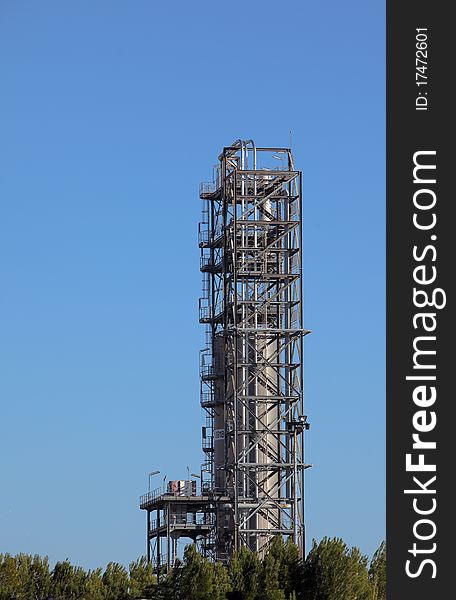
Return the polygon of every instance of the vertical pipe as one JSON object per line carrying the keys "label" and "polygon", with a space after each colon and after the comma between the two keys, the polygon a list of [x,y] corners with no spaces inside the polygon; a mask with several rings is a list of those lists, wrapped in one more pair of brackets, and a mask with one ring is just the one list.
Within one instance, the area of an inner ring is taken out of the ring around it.
{"label": "vertical pipe", "polygon": [[298,512],[297,489],[298,474],[297,463],[297,436],[296,427],[297,426],[293,425],[293,485],[294,491],[293,498],[294,504],[293,517],[294,515],[293,524],[293,541],[295,545],[298,545]]}
{"label": "vertical pipe", "polygon": [[167,504],[166,509],[166,515],[167,537],[167,568],[168,572],[171,566],[170,545],[170,509],[169,511],[170,506],[171,505]]}
{"label": "vertical pipe", "polygon": [[157,557],[157,572],[159,575],[161,564],[161,558],[160,551],[161,553],[160,534],[160,510],[158,507],[156,512],[157,514],[156,518],[157,528],[157,539],[156,543]]}
{"label": "vertical pipe", "polygon": [[[237,299],[237,269],[235,264],[233,264],[233,292],[234,326],[233,330],[234,342],[233,373],[234,379],[233,392],[234,414],[234,463],[233,467],[234,491],[234,548],[237,553],[240,547],[239,532],[239,491],[238,452],[238,378],[237,369],[238,347],[237,316],[238,312]],[[235,263],[237,254],[237,217],[236,200],[237,178],[236,170],[234,170],[233,179],[234,190],[233,195],[233,261]]]}
{"label": "vertical pipe", "polygon": [[[299,327],[303,329],[304,319],[303,295],[302,292],[303,289],[302,256],[303,221],[302,216],[302,176],[300,172],[298,189],[299,195],[299,249],[298,253],[299,259],[299,296],[300,300]],[[301,525],[302,533],[301,548],[302,558],[305,558],[306,544],[305,517],[305,486],[304,482],[305,478],[305,449],[304,445],[305,439],[304,428],[301,439],[301,483],[299,490],[301,497]],[[301,407],[300,414],[304,415],[305,406],[304,403],[304,335],[301,331],[300,340],[300,379]],[[295,496],[298,492],[298,489],[295,489]]]}
{"label": "vertical pipe", "polygon": [[150,537],[149,539],[150,533],[150,510],[147,510],[147,535],[146,533],[147,539],[147,562],[149,565],[150,561]]}

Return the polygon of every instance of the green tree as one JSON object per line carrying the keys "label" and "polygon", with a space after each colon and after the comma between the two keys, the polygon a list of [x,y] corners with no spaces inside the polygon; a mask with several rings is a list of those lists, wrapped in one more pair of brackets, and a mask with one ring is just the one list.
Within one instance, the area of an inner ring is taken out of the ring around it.
{"label": "green tree", "polygon": [[147,560],[144,556],[129,564],[130,586],[130,595],[134,598],[154,598],[154,596],[156,585],[156,579],[153,573],[152,565],[147,563]]}
{"label": "green tree", "polygon": [[280,587],[279,578],[282,557],[277,554],[275,555],[270,552],[263,558],[259,578],[259,592],[256,596],[256,600],[285,600],[286,596],[284,590]]}
{"label": "green tree", "polygon": [[0,600],[9,600],[13,598],[21,598],[16,594],[20,587],[19,582],[19,575],[16,563],[16,558],[8,554],[0,555]]}
{"label": "green tree", "polygon": [[314,539],[313,546],[304,565],[302,586],[300,592],[300,597],[309,600],[371,600],[371,589],[367,567],[367,558],[356,548],[349,549],[343,541],[337,538],[329,539],[325,537],[318,545]]}
{"label": "green tree", "polygon": [[99,568],[94,570],[89,571],[86,578],[84,588],[84,600],[104,600],[105,596],[105,590],[102,578],[102,570],[103,569]]}
{"label": "green tree", "polygon": [[161,577],[160,584],[157,589],[155,597],[161,600],[226,600],[226,594],[230,588],[230,580],[227,570],[223,565],[211,563],[197,552],[195,545],[190,545],[185,548],[183,562],[177,560],[174,566],[165,578]]}
{"label": "green tree", "polygon": [[372,595],[372,600],[386,600],[386,545],[383,540],[379,547],[376,551],[371,561],[369,569],[369,576],[373,590]]}
{"label": "green tree", "polygon": [[227,596],[230,600],[255,600],[261,591],[260,586],[260,582],[261,564],[257,554],[252,552],[246,548],[241,548],[233,557],[229,566],[229,573],[231,581],[231,585],[232,589]]}
{"label": "green tree", "polygon": [[118,563],[110,562],[107,566],[102,577],[105,591],[105,596],[106,600],[128,600],[129,596],[128,589],[129,591],[129,578],[126,569]]}
{"label": "green tree", "polygon": [[203,600],[212,600],[216,591],[215,588],[214,566],[208,561],[203,558],[201,554],[197,552],[195,544],[193,544],[187,546],[184,552],[184,558],[180,580],[181,585],[180,592],[182,599]]}
{"label": "green tree", "polygon": [[299,585],[300,580],[302,576],[302,563],[297,546],[293,542],[290,537],[285,543],[282,536],[275,536],[271,542],[268,553],[268,557],[272,557],[277,564],[278,570],[278,587],[284,591],[286,598],[291,598],[293,594]]}
{"label": "green tree", "polygon": [[164,600],[386,600],[386,547],[384,541],[373,556],[368,569],[366,557],[356,548],[350,548],[340,539],[323,539],[318,545],[314,540],[312,549],[304,564],[297,548],[290,539],[286,543],[280,535],[271,541],[266,556],[260,561],[258,554],[243,548],[235,554],[229,566],[214,564],[203,558],[194,544],[185,549],[183,561],[178,561],[168,573],[162,572],[159,586],[151,567],[143,556],[129,565],[129,572],[117,563],[109,562],[103,574],[101,569],[86,572],[82,568],[72,566],[68,560],[56,563],[51,574],[47,557],[19,554],[14,557],[8,554],[0,555],[0,600],[111,600],[131,600],[139,598]]}
{"label": "green tree", "polygon": [[87,576],[86,572],[80,567],[74,567],[66,560],[61,562],[57,562],[52,572],[51,591],[51,595],[54,600],[80,600],[84,595],[84,589]]}
{"label": "green tree", "polygon": [[18,573],[18,585],[15,591],[14,598],[20,600],[28,600],[28,594],[30,586],[30,568],[32,560],[32,556],[21,553],[15,556],[17,575]]}
{"label": "green tree", "polygon": [[177,559],[172,569],[168,572],[160,571],[160,580],[155,595],[158,600],[174,600],[180,598],[180,594],[182,573],[182,565],[181,560]]}
{"label": "green tree", "polygon": [[213,589],[214,587],[213,596],[214,600],[226,600],[227,596],[231,589],[231,583],[229,574],[228,570],[225,566],[220,563],[216,563],[213,567]]}
{"label": "green tree", "polygon": [[49,565],[48,557],[41,558],[39,555],[34,555],[28,566],[27,589],[27,597],[31,600],[45,600],[50,596],[52,580]]}

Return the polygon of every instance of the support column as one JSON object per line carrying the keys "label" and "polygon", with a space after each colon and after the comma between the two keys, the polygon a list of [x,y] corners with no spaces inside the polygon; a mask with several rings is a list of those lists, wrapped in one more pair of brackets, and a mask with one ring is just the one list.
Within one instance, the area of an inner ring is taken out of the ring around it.
{"label": "support column", "polygon": [[147,530],[146,534],[147,546],[147,561],[149,565],[151,559],[150,552],[150,512],[148,509],[147,514]]}

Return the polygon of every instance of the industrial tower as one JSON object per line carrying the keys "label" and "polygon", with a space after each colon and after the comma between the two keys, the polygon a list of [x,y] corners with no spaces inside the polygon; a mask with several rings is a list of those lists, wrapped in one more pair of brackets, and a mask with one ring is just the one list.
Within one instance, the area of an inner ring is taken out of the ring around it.
{"label": "industrial tower", "polygon": [[[304,431],[309,428],[304,411],[303,384],[303,337],[310,332],[303,327],[302,280],[302,193],[301,172],[295,170],[291,150],[287,148],[257,148],[252,140],[238,141],[223,149],[211,183],[201,183],[200,191],[203,207],[199,233],[203,295],[199,302],[199,319],[206,327],[205,347],[200,354],[201,405],[205,414],[205,424],[202,430],[202,445],[206,458],[202,466],[200,495],[188,498],[188,506],[198,507],[199,513],[191,517],[192,536],[206,555],[218,561],[228,561],[235,550],[244,546],[263,555],[273,535],[291,537],[304,556],[305,537],[304,514],[304,473],[307,466],[304,459]],[[168,492],[159,495],[152,504],[142,497],[141,508],[155,511],[160,502],[166,519],[165,501],[169,504],[168,514],[173,511],[172,504],[186,502],[181,494],[179,500]],[[150,536],[148,527],[148,545],[156,536],[156,530]]]}

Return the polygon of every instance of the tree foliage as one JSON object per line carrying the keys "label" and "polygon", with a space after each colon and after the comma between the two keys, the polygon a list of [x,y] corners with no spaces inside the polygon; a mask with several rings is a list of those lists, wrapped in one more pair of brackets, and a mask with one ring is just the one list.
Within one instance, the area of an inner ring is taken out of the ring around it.
{"label": "tree foliage", "polygon": [[228,596],[229,600],[255,600],[259,594],[259,582],[260,562],[257,555],[249,551],[245,548],[242,548],[233,558],[229,567],[229,573],[232,586],[232,590]]}
{"label": "tree foliage", "polygon": [[375,553],[371,561],[369,571],[369,576],[373,590],[372,600],[386,600],[386,543],[383,541]]}
{"label": "tree foliage", "polygon": [[140,598],[147,599],[154,598],[154,596],[156,585],[156,579],[153,573],[152,565],[147,563],[146,557],[143,556],[137,560],[130,563],[129,570],[129,577],[130,585],[129,589],[130,595],[134,598]]}
{"label": "tree foliage", "polygon": [[158,597],[167,600],[185,600],[189,599],[202,600],[224,600],[230,587],[230,581],[227,571],[220,565],[211,563],[203,558],[194,545],[190,545],[185,548],[183,562],[178,561],[174,567],[166,577],[165,581],[160,585],[162,595],[160,595],[160,589]]}
{"label": "tree foliage", "polygon": [[350,548],[339,538],[325,538],[318,543],[314,542],[307,559],[303,562],[295,545],[279,536],[273,539],[265,556],[261,560],[258,555],[244,548],[235,554],[229,565],[215,564],[202,557],[194,545],[187,546],[183,556],[168,573],[162,573],[158,583],[151,566],[144,557],[130,563],[128,571],[123,565],[112,562],[105,568],[86,571],[66,560],[59,562],[51,569],[47,558],[22,554],[12,556],[8,554],[0,555],[0,600],[133,600],[140,599],[163,600],[386,600],[386,547],[383,541],[370,562],[357,548]]}
{"label": "tree foliage", "polygon": [[301,596],[307,600],[371,600],[372,595],[367,566],[367,557],[363,556],[356,547],[349,549],[345,542],[339,538],[330,539],[325,537],[318,545],[315,541],[304,565],[301,587]]}
{"label": "tree foliage", "polygon": [[129,579],[127,571],[123,566],[117,563],[110,562],[107,566],[102,578],[105,591],[105,600],[129,600]]}

